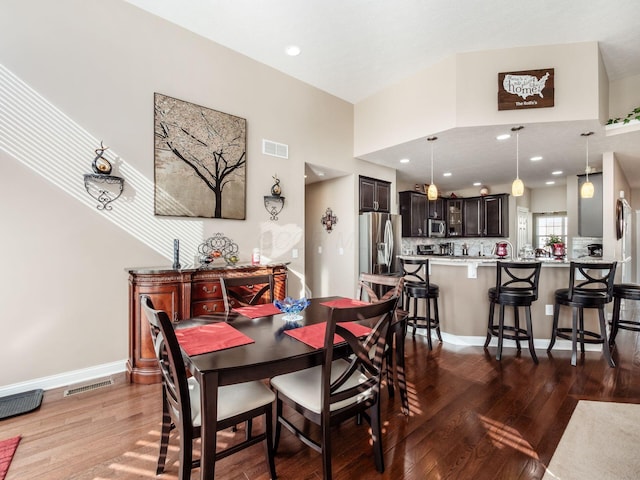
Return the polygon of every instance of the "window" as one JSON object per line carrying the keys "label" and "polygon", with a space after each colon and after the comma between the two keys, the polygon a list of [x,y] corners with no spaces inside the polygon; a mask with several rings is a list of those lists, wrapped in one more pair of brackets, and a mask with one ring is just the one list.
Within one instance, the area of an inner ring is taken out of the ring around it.
{"label": "window", "polygon": [[534,217],[535,227],[534,236],[535,248],[545,248],[549,235],[555,235],[561,237],[563,243],[567,244],[567,217],[566,212],[558,212],[550,214],[535,214]]}

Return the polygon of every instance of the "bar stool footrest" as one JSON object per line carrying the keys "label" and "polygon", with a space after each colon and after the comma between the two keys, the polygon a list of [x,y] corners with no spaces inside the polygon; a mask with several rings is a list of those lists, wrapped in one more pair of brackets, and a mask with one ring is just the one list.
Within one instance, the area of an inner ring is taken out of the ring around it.
{"label": "bar stool footrest", "polygon": [[[585,337],[582,343],[595,344],[604,344],[604,338],[599,334],[591,331],[583,330],[585,331],[577,330],[577,340],[579,344],[582,340],[581,339],[581,334]],[[568,340],[572,340],[572,328],[556,328],[556,337]]]}

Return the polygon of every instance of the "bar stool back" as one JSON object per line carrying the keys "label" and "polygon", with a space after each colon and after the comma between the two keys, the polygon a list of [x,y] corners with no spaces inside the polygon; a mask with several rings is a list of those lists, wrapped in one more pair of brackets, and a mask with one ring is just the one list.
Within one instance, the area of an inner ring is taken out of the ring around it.
{"label": "bar stool back", "polygon": [[611,331],[609,340],[609,344],[612,348],[615,343],[615,339],[619,329],[634,331],[640,331],[640,321],[629,319],[620,319],[621,311],[621,300],[632,300],[636,301],[640,300],[640,284],[625,283],[620,284],[614,284],[613,291],[614,304],[611,325]]}
{"label": "bar stool back", "polygon": [[[612,301],[616,262],[604,263],[591,263],[571,262],[570,271],[569,288],[556,290],[555,295],[554,315],[551,341],[547,349],[549,353],[555,343],[557,337],[572,341],[572,353],[571,364],[576,367],[577,361],[577,343],[579,339],[582,354],[584,352],[584,344],[603,344],[603,354],[611,367],[616,367],[610,355],[607,339],[604,306]],[[598,310],[600,333],[584,330],[584,308],[594,308]],[[571,328],[558,328],[558,322],[560,306],[570,306],[573,314]]]}
{"label": "bar stool back", "polygon": [[[435,329],[439,341],[442,342],[440,327],[438,307],[439,290],[439,286],[430,282],[429,273],[429,261],[426,257],[425,259],[401,259],[404,281],[404,287],[403,310],[410,312],[406,320],[408,326],[413,326],[413,337],[417,328],[425,328],[427,331],[428,348],[432,349],[431,329]],[[425,300],[425,315],[418,315],[418,300]],[[433,317],[431,313],[433,307]]]}
{"label": "bar stool back", "polygon": [[[521,351],[520,340],[527,340],[533,361],[537,364],[538,360],[534,349],[531,313],[531,305],[538,297],[538,286],[541,267],[541,262],[497,262],[496,269],[496,286],[488,289],[489,304],[490,305],[486,340],[484,346],[485,350],[489,345],[492,336],[496,336],[498,340],[498,349],[496,355],[497,360],[501,359],[503,339],[515,340],[518,351]],[[514,326],[504,326],[504,314],[505,306],[512,306],[514,313]],[[526,328],[521,328],[519,321],[519,307],[524,307],[526,316]],[[498,324],[494,323],[495,304],[500,305]]]}

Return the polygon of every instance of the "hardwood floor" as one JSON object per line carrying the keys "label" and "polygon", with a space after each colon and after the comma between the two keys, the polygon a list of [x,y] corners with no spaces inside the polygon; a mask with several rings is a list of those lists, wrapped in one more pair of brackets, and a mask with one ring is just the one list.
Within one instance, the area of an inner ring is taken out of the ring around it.
{"label": "hardwood floor", "polygon": [[[334,479],[537,479],[541,478],[579,399],[640,403],[640,342],[636,333],[621,331],[613,355],[618,368],[609,368],[600,353],[587,352],[576,367],[570,367],[570,352],[559,351],[549,355],[539,349],[540,364],[535,366],[525,348],[519,356],[514,349],[505,348],[501,363],[495,360],[495,348],[439,346],[429,353],[424,337],[407,338],[406,345],[411,416],[405,417],[400,411],[399,396],[389,399],[385,388],[383,397],[384,439],[386,470],[382,475],[375,471],[366,425],[356,426],[352,421],[342,425],[334,431]],[[160,386],[128,385],[120,377],[115,385],[63,398],[60,391],[47,392],[40,410],[0,422],[0,438],[23,435],[6,480],[31,479],[153,479],[155,475],[161,416]],[[278,479],[321,479],[321,457],[284,430],[276,460]],[[215,472],[217,480],[268,479],[268,472],[261,445],[219,461]],[[176,479],[177,442],[173,438],[166,473],[157,478]],[[233,432],[222,432],[221,441],[233,441]],[[234,435],[244,435],[243,427]],[[191,478],[199,478],[197,468]]]}

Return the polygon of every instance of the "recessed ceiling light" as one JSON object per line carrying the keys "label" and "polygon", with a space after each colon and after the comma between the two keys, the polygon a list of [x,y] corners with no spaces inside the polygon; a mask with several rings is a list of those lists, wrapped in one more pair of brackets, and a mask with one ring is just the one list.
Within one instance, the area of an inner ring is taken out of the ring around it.
{"label": "recessed ceiling light", "polygon": [[552,174],[553,175],[559,175],[563,174],[563,171],[559,170],[555,170],[557,171],[553,171]]}
{"label": "recessed ceiling light", "polygon": [[511,135],[509,134],[501,134],[496,137],[497,140],[505,140],[509,138],[510,138]]}
{"label": "recessed ceiling light", "polygon": [[291,46],[287,46],[285,49],[286,54],[290,56],[298,56],[301,52],[301,48],[295,45],[289,45]]}
{"label": "recessed ceiling light", "polygon": [[532,161],[538,161],[542,160],[543,157],[541,156],[534,156],[529,159]]}
{"label": "recessed ceiling light", "polygon": [[316,174],[320,177],[326,176],[325,175],[325,173],[321,172],[319,172]]}
{"label": "recessed ceiling light", "polygon": [[480,186],[483,184],[480,182],[475,182],[474,181],[473,186]]}
{"label": "recessed ceiling light", "polygon": [[410,162],[410,159],[406,158],[404,158],[400,160],[400,164],[401,163],[405,164]]}
{"label": "recessed ceiling light", "polygon": [[452,173],[450,172],[447,172],[443,173],[444,178],[445,177],[449,177],[452,176]]}
{"label": "recessed ceiling light", "polygon": [[546,185],[551,185],[555,184],[555,181],[547,181],[546,183],[545,181]]}

